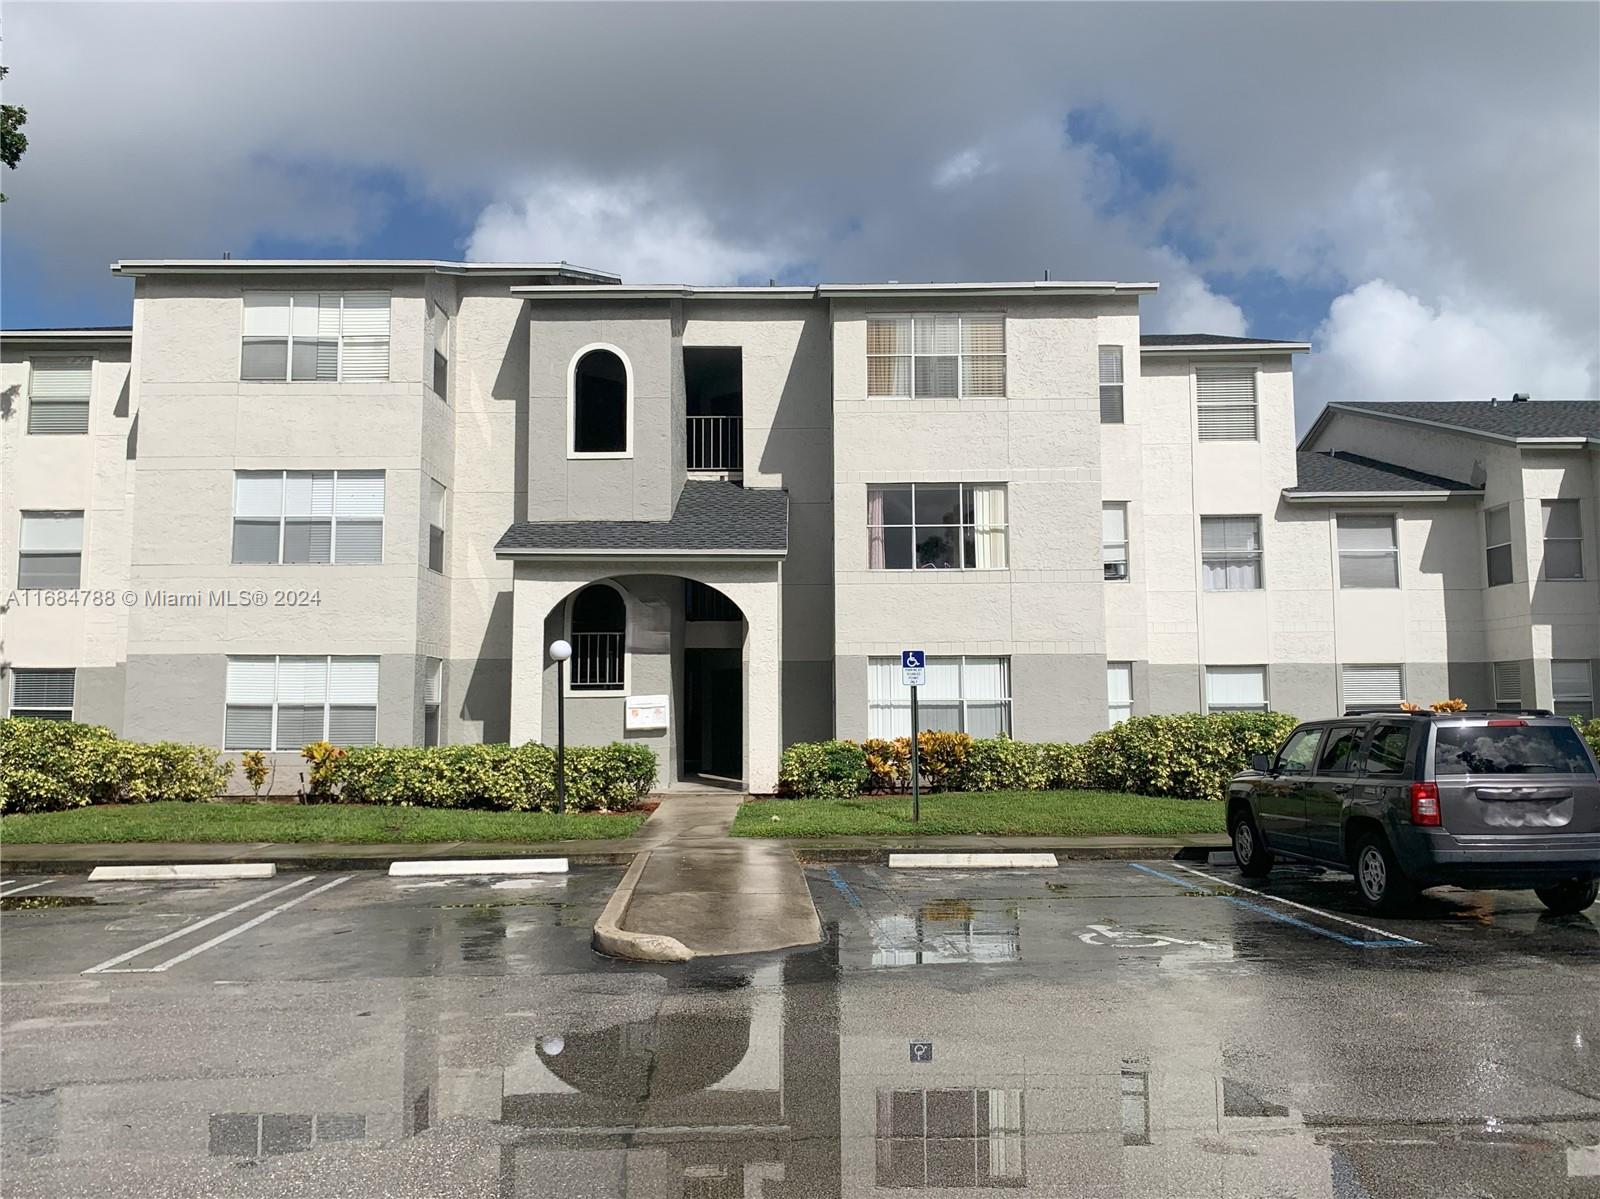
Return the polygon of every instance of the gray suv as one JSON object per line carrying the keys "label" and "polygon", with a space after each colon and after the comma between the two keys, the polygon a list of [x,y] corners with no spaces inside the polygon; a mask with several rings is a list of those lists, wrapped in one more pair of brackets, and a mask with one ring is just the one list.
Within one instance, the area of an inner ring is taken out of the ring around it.
{"label": "gray suv", "polygon": [[1532,712],[1372,713],[1299,725],[1274,756],[1260,755],[1228,784],[1228,826],[1238,867],[1246,876],[1264,877],[1278,857],[1311,862],[1353,872],[1363,902],[1376,911],[1400,909],[1423,887],[1448,884],[1470,888],[1532,888],[1551,912],[1579,913],[1595,902],[1600,881],[1600,785],[1595,758],[1570,721],[1541,710]]}

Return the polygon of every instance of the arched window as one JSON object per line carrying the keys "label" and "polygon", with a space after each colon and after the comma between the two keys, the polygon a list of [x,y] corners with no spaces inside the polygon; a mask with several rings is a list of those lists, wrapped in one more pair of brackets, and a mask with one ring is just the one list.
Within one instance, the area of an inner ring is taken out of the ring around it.
{"label": "arched window", "polygon": [[624,687],[626,608],[622,593],[606,584],[594,584],[583,589],[572,600],[570,615],[571,642],[572,646],[570,689],[576,691],[621,691]]}
{"label": "arched window", "polygon": [[576,456],[592,455],[625,456],[631,452],[631,376],[628,363],[617,351],[604,347],[592,347],[580,352],[573,364],[570,395],[569,452]]}

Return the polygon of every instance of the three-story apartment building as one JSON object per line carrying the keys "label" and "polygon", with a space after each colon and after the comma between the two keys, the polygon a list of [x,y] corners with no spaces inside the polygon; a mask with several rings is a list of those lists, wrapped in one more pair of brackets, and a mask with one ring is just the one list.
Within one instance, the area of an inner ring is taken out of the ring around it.
{"label": "three-story apartment building", "polygon": [[[422,743],[553,739],[558,685],[573,742],[639,738],[661,754],[661,782],[703,775],[772,791],[781,746],[801,739],[898,735],[910,727],[898,651],[928,652],[922,725],[1039,740],[1081,739],[1128,714],[1276,707],[1308,718],[1409,697],[1592,710],[1600,625],[1596,541],[1600,403],[1333,404],[1296,449],[1292,365],[1305,343],[1140,332],[1140,283],[887,284],[786,287],[634,286],[565,264],[223,260],[121,262],[112,269],[135,284],[131,328],[6,332],[0,366],[0,583],[4,710],[105,723],[127,736],[269,750],[292,791],[306,741]],[[559,669],[547,650],[558,638],[574,649]]]}

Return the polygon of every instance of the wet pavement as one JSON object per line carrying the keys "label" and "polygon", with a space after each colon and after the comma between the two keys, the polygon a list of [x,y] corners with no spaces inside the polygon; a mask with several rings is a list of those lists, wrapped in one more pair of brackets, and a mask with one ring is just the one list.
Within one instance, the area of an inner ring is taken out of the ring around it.
{"label": "wet pavement", "polygon": [[[623,870],[581,866],[564,878],[415,880],[326,872],[229,883],[88,884],[82,877],[14,877],[0,889],[0,1167],[5,1195],[650,1197],[781,1199],[981,1188],[1050,1196],[1343,1199],[1600,1196],[1600,929],[1596,915],[1549,917],[1531,894],[1434,891],[1406,918],[1369,918],[1356,905],[1348,876],[1287,868],[1246,889],[1228,866],[1154,861],[987,873],[895,871],[875,865],[810,866],[805,873],[826,930],[823,944],[782,953],[648,968],[599,957],[588,948],[589,930]],[[89,904],[4,905],[30,896],[93,899]]]}

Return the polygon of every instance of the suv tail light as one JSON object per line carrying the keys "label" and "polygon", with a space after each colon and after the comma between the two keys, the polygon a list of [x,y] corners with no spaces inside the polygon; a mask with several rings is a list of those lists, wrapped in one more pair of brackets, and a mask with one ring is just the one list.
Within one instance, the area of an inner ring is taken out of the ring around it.
{"label": "suv tail light", "polygon": [[1442,826],[1438,786],[1433,782],[1412,782],[1409,789],[1412,824],[1422,826]]}

